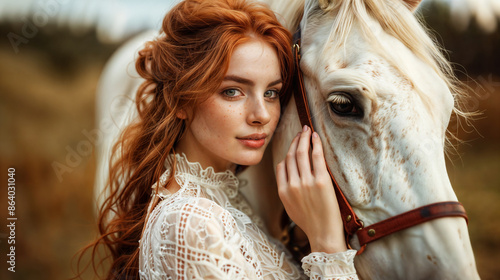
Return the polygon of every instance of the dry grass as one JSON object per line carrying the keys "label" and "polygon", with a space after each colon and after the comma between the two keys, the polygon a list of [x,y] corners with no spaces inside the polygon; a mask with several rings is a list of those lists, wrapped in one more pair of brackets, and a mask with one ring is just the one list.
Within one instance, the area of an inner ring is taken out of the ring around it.
{"label": "dry grass", "polygon": [[492,147],[481,149],[469,149],[462,158],[463,164],[458,161],[455,166],[449,166],[449,175],[459,200],[462,202],[468,213],[469,219],[469,231],[479,273],[483,279],[497,279],[500,275],[500,267],[498,266],[500,259],[500,223],[497,216],[500,212],[500,151],[499,147]]}
{"label": "dry grass", "polygon": [[[0,130],[2,136],[0,143],[0,166],[2,182],[7,182],[7,169],[13,166],[16,170],[16,214],[18,218],[16,229],[16,262],[17,270],[15,274],[7,273],[5,257],[6,245],[3,238],[1,243],[2,261],[0,279],[67,279],[72,276],[70,262],[74,253],[94,237],[94,224],[92,197],[95,163],[92,151],[81,156],[81,162],[76,162],[59,180],[52,166],[53,162],[65,164],[69,149],[77,149],[77,145],[86,139],[82,133],[83,129],[90,130],[94,127],[94,95],[97,82],[104,60],[96,61],[92,59],[85,63],[73,60],[65,62],[76,67],[77,71],[70,73],[57,69],[42,52],[32,48],[25,48],[16,56],[8,46],[0,46]],[[6,221],[6,196],[2,193],[0,204],[2,208],[0,214],[1,220]]]}

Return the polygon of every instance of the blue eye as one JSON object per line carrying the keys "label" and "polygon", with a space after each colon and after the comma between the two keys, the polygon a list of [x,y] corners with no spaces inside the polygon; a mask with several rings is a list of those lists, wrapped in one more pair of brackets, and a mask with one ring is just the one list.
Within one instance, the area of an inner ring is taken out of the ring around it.
{"label": "blue eye", "polygon": [[278,96],[278,92],[275,90],[269,90],[264,93],[264,97],[269,98],[276,98]]}
{"label": "blue eye", "polygon": [[241,95],[239,91],[240,90],[234,89],[227,89],[222,92],[225,96],[230,97],[235,97]]}

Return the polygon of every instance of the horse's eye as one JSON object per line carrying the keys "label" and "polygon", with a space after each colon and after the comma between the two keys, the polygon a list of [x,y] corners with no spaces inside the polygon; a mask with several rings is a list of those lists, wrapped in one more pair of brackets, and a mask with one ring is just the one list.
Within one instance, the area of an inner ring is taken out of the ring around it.
{"label": "horse's eye", "polygon": [[346,93],[342,92],[337,92],[339,93],[334,93],[329,96],[327,100],[329,102],[331,110],[335,113],[341,116],[356,115],[358,115],[360,111],[358,109],[356,105],[351,96]]}

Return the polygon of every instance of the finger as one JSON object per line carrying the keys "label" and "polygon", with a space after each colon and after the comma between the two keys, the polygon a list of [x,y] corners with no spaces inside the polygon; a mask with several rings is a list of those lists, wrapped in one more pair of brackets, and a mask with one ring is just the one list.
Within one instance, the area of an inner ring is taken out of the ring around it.
{"label": "finger", "polygon": [[293,140],[291,144],[285,160],[286,164],[286,168],[288,180],[287,179],[288,184],[292,183],[294,185],[298,183],[300,179],[297,166],[296,157],[295,158],[299,138],[300,136],[300,132]]}
{"label": "finger", "polygon": [[310,160],[309,155],[311,136],[311,130],[308,126],[304,126],[303,130],[298,143],[296,155],[299,174],[302,180],[307,180],[312,177],[311,170]]}
{"label": "finger", "polygon": [[278,189],[282,189],[286,187],[287,183],[287,177],[286,170],[285,161],[281,161],[276,167],[276,177],[278,188]]}
{"label": "finger", "polygon": [[312,136],[313,149],[312,150],[312,160],[313,170],[314,176],[322,175],[323,174],[328,173],[325,160],[322,144],[321,140],[316,132],[314,132]]}

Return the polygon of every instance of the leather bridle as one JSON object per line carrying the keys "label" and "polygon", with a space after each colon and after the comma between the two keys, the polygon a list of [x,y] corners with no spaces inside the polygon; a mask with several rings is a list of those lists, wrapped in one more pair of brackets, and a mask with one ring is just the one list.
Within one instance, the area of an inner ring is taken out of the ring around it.
{"label": "leather bridle", "polygon": [[[368,243],[369,243],[391,234],[434,219],[444,217],[463,217],[468,224],[468,219],[463,205],[457,201],[448,201],[435,203],[423,206],[415,209],[392,217],[374,224],[365,227],[363,221],[358,218],[341,190],[330,169],[327,164],[328,171],[332,180],[339,206],[343,222],[346,235],[346,243],[350,247],[349,241],[356,233],[359,241],[360,247],[358,251],[358,255],[364,251]],[[293,90],[298,113],[302,126],[307,125],[314,131],[312,123],[312,119],[308,104],[302,73],[300,69],[300,27],[294,36],[293,54],[294,56],[294,85]]]}

